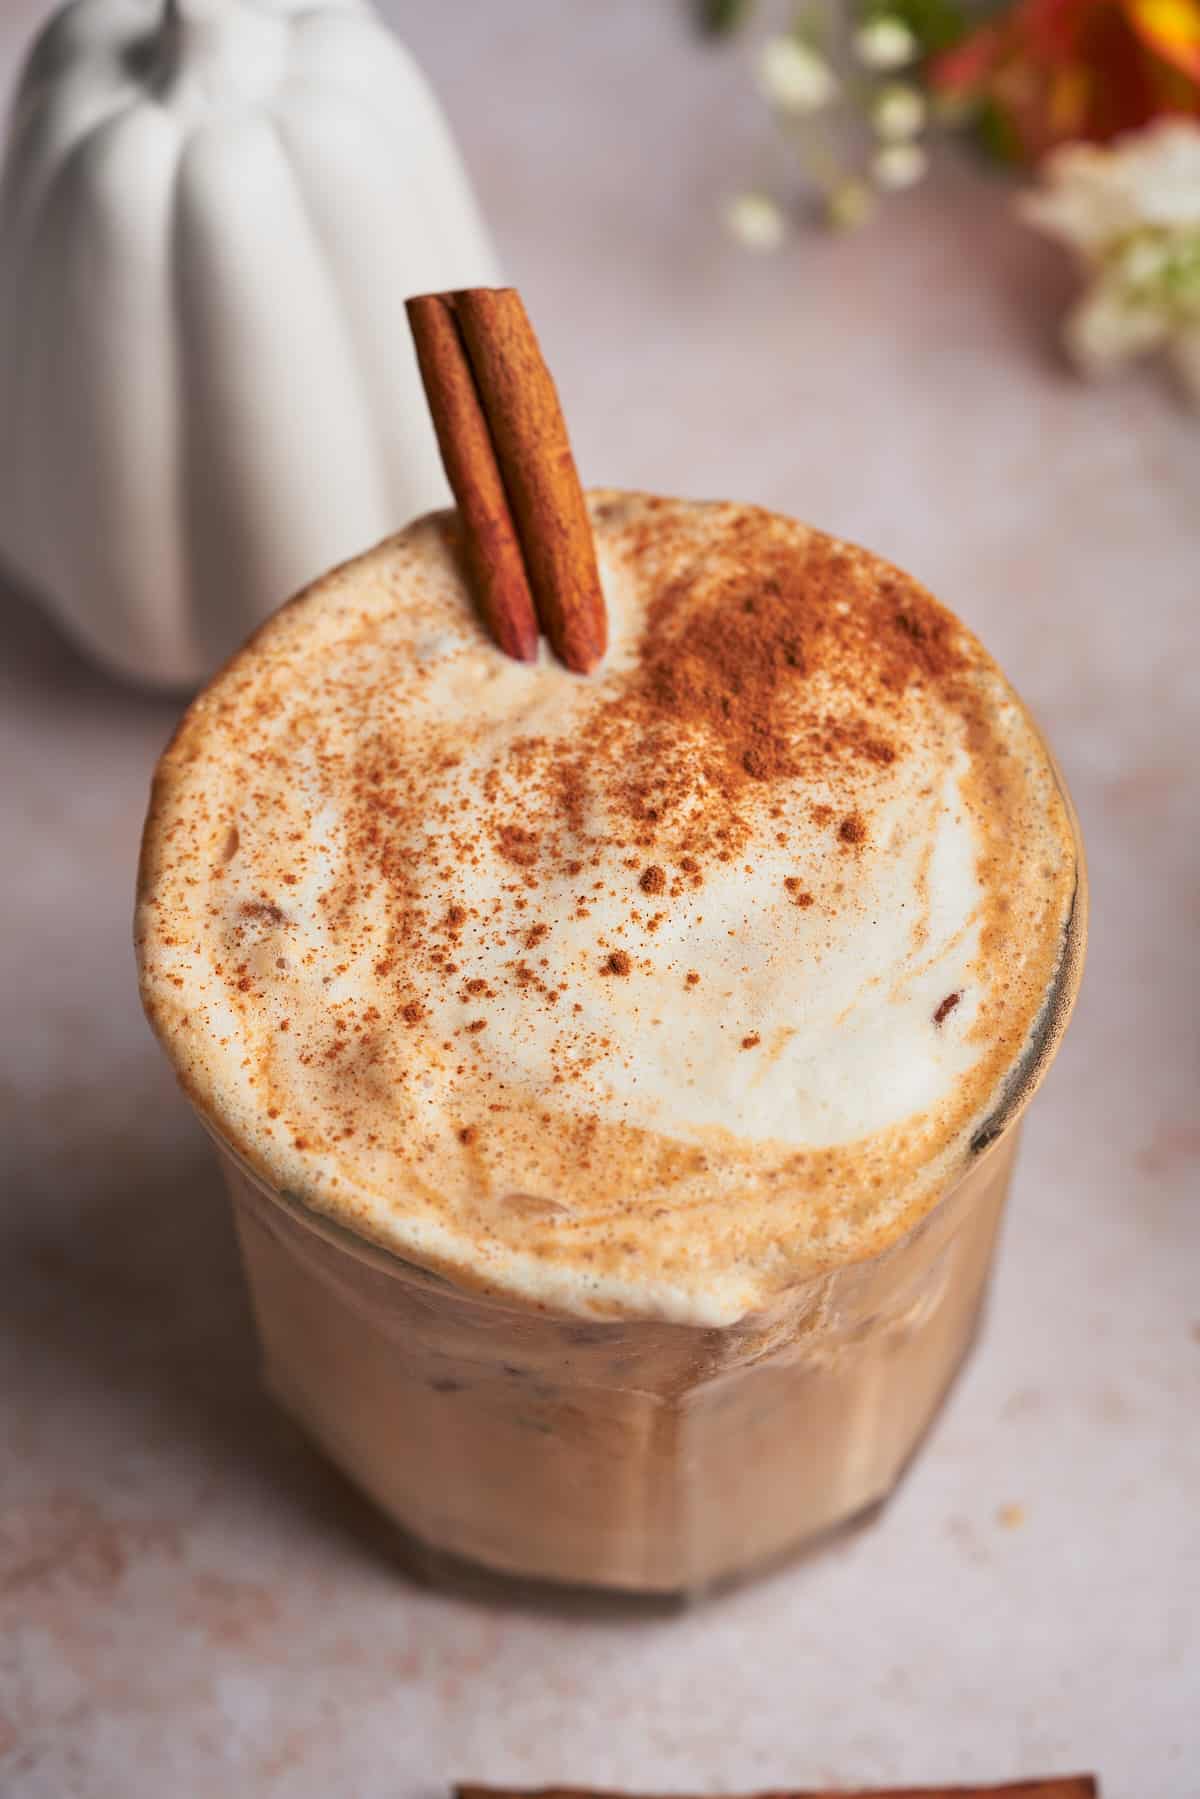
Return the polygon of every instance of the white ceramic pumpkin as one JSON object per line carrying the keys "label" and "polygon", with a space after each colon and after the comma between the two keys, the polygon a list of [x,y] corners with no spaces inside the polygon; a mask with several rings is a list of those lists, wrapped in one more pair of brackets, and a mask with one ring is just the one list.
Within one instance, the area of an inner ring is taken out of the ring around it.
{"label": "white ceramic pumpkin", "polygon": [[15,103],[0,205],[0,558],[46,600],[73,638],[110,667],[146,682],[175,686],[197,682],[283,598],[316,574],[447,497],[404,315],[407,293],[495,281],[494,262],[459,160],[424,77],[363,0],[78,0],[54,18],[30,52]]}

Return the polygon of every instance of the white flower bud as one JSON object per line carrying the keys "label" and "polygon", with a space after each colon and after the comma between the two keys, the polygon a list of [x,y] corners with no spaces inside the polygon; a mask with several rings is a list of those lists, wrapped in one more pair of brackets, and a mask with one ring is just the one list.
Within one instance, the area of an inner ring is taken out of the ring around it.
{"label": "white flower bud", "polygon": [[891,143],[878,150],[872,160],[871,170],[878,187],[890,190],[898,190],[910,187],[921,180],[928,168],[928,157],[921,145],[910,143]]}
{"label": "white flower bud", "polygon": [[777,249],[784,240],[786,233],[784,216],[776,203],[767,194],[748,192],[734,197],[726,206],[724,216],[727,229],[746,248],[760,252],[768,252]]}
{"label": "white flower bud", "polygon": [[919,90],[910,84],[895,82],[886,85],[876,97],[871,109],[872,124],[879,137],[890,142],[904,142],[915,138],[924,127],[927,115],[925,99]]}
{"label": "white flower bud", "polygon": [[760,54],[758,76],[761,90],[770,103],[781,111],[802,115],[817,112],[835,98],[839,91],[837,78],[827,62],[809,47],[793,37],[775,36],[765,43]]}
{"label": "white flower bud", "polygon": [[863,24],[855,34],[853,42],[855,53],[864,66],[877,71],[888,71],[905,67],[915,59],[919,50],[917,39],[908,25],[901,18],[883,14]]}

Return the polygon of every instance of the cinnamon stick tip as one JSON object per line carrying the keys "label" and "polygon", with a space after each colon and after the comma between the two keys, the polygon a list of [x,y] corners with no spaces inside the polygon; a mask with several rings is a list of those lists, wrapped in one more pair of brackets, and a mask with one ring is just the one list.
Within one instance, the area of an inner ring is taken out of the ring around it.
{"label": "cinnamon stick tip", "polygon": [[411,321],[435,309],[440,309],[448,296],[435,293],[410,294],[404,301],[407,316]]}

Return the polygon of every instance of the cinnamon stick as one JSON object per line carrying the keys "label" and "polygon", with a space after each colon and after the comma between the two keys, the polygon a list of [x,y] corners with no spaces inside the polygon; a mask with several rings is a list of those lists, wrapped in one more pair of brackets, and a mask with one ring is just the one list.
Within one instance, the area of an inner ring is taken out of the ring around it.
{"label": "cinnamon stick", "polygon": [[522,554],[487,423],[448,295],[432,294],[410,298],[406,308],[420,369],[446,474],[460,511],[469,580],[489,630],[499,647],[515,660],[536,661],[539,630]]}
{"label": "cinnamon stick", "polygon": [[561,660],[574,671],[586,674],[603,658],[607,641],[607,624],[590,523],[557,392],[519,295],[514,289],[469,289],[455,295],[456,312],[483,404],[513,513],[541,626]]}
{"label": "cinnamon stick", "polygon": [[[1099,1799],[1099,1789],[1095,1776],[1079,1775],[1017,1782],[1002,1785],[871,1789],[772,1792],[755,1795],[753,1799]],[[455,1787],[456,1799],[635,1799],[635,1796],[582,1788],[553,1787],[537,1789],[500,1788],[466,1783]]]}
{"label": "cinnamon stick", "polygon": [[[489,619],[496,613],[510,639],[526,642],[527,620],[515,621],[518,587],[510,567],[512,542],[517,543],[536,619],[567,668],[587,674],[604,656],[608,627],[589,519],[556,390],[517,291],[479,288],[410,300],[408,309],[443,458],[470,540],[469,569]],[[486,566],[498,545],[506,565],[500,583],[489,577]],[[492,467],[497,471],[505,505],[495,488]]]}

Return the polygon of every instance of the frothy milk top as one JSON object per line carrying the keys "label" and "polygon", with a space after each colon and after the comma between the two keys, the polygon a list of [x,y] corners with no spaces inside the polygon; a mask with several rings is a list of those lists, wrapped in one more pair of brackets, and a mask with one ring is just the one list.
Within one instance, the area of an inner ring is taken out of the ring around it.
{"label": "frothy milk top", "polygon": [[270,1184],[370,1238],[460,1281],[562,1307],[729,1321],[829,1263],[874,1252],[916,1219],[979,1150],[1055,1019],[1048,1010],[1076,888],[1075,840],[1047,755],[1011,689],[977,642],[914,582],[865,552],[758,509],[599,492],[590,501],[610,619],[611,653],[594,677],[510,662],[488,640],[461,582],[450,514],[430,517],[324,580],[276,616],[193,705],[159,766],[144,846],[137,928],[144,1003],[188,1091],[218,1131]]}

